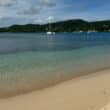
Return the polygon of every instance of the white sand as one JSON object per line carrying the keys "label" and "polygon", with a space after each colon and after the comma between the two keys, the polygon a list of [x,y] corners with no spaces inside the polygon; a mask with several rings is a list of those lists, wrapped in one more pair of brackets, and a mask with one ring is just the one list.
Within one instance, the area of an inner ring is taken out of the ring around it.
{"label": "white sand", "polygon": [[[103,109],[104,104],[105,105],[110,102],[110,70],[105,70],[107,71],[98,72],[94,74],[78,78],[63,83],[50,88],[45,89],[40,91],[36,91],[32,93],[19,96],[3,100],[2,98],[0,101],[0,110],[106,110],[106,109]],[[107,109],[108,110],[110,110],[110,109]],[[102,109],[100,109],[101,107]]]}

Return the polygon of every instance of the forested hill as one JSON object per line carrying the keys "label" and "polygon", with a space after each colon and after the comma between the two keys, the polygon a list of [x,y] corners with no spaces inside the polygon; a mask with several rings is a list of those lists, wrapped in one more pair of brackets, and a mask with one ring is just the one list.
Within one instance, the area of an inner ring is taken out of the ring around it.
{"label": "forested hill", "polygon": [[[75,20],[69,20],[56,22],[54,23],[38,25],[40,24],[34,24],[18,25],[14,25],[9,27],[1,28],[0,27],[0,32],[45,32],[49,30],[49,31],[60,32],[73,32],[86,31],[84,32],[88,31],[92,31],[105,32],[110,31],[110,20],[100,21],[90,22],[79,19]],[[47,28],[51,27],[51,29],[50,30]]]}

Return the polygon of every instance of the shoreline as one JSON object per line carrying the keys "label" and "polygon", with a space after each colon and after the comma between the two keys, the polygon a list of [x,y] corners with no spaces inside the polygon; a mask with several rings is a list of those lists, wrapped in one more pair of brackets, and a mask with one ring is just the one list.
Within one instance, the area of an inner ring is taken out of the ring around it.
{"label": "shoreline", "polygon": [[68,82],[72,80],[74,81],[79,80],[84,78],[88,78],[92,76],[97,76],[98,74],[96,73],[101,73],[99,72],[110,70],[110,67],[107,67],[105,68],[94,70],[90,72],[87,72],[83,73],[85,72],[79,73],[77,74],[70,78],[70,77],[59,80],[58,80],[48,83],[48,86],[47,84],[43,86],[39,87],[35,87],[35,84],[32,88],[28,88],[24,90],[24,88],[22,91],[22,89],[16,92],[15,91],[13,92],[9,92],[8,94],[6,93],[2,95],[0,95],[0,99],[8,99],[13,98],[19,96],[25,95],[26,94],[27,95],[36,91],[43,91],[43,90],[51,88],[58,85],[62,84],[66,82]]}
{"label": "shoreline", "polygon": [[[110,81],[110,69],[106,70],[105,70],[91,74],[75,78],[71,80],[62,82],[62,83],[56,85],[49,88],[41,89],[43,90],[34,91],[30,93],[21,95],[19,96],[13,97],[6,99],[0,99],[0,109],[5,110],[22,110],[26,109],[29,110],[33,108],[33,110],[37,110],[35,109],[42,110],[98,110],[108,103],[110,102],[110,85],[109,87]],[[101,109],[101,110],[105,110],[103,109]]]}

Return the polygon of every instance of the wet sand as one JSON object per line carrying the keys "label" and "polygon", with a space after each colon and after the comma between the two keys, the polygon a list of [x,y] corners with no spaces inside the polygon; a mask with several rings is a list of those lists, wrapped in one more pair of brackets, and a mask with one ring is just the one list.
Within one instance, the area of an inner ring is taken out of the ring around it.
{"label": "wet sand", "polygon": [[[103,71],[94,73],[86,76],[82,76],[74,79],[72,80],[66,81],[62,83],[52,87],[37,91],[27,94],[14,97],[0,100],[0,110],[107,110],[102,107],[104,106],[110,102],[110,70],[105,70]],[[108,110],[110,109],[106,109]]]}

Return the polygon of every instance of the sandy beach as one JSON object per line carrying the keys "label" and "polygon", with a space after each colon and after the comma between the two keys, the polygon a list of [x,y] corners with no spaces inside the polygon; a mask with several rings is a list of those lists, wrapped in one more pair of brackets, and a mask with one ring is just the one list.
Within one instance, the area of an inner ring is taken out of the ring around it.
{"label": "sandy beach", "polygon": [[[110,102],[110,74],[110,70],[103,70],[105,71],[97,72],[95,73],[90,75],[79,77],[69,81],[64,82],[50,88],[47,88],[43,90],[37,91],[27,94],[10,98],[6,99],[1,99],[0,102],[0,110],[106,110],[105,108],[103,108],[104,106]],[[110,110],[110,109],[108,109],[107,110]],[[106,106],[108,107],[108,105]],[[110,108],[110,105],[109,107]]]}

